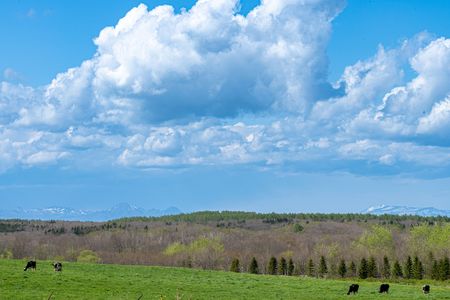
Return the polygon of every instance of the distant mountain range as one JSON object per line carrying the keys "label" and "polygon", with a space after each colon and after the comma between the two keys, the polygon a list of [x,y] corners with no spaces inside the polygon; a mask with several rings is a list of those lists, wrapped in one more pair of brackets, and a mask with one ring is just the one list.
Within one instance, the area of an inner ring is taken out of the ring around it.
{"label": "distant mountain range", "polygon": [[371,207],[361,213],[365,213],[379,215],[385,214],[400,215],[407,215],[428,216],[432,217],[437,216],[445,216],[450,217],[450,210],[442,210],[431,207],[419,208],[416,207],[398,206],[381,205],[379,206]]}
{"label": "distant mountain range", "polygon": [[181,212],[177,207],[170,207],[164,210],[152,209],[146,209],[134,206],[127,203],[121,203],[111,208],[104,210],[85,210],[59,207],[39,208],[31,208],[27,209],[23,208],[19,208],[12,210],[0,210],[0,219],[24,219],[47,220],[85,221],[106,221],[126,217],[135,217],[139,216],[150,217],[154,217],[168,215],[180,214]]}

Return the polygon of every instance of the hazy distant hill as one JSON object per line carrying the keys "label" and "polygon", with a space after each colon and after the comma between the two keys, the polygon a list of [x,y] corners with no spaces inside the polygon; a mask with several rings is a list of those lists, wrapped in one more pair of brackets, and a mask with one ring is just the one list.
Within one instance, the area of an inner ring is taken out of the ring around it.
{"label": "hazy distant hill", "polygon": [[362,213],[365,213],[379,215],[385,214],[398,215],[414,215],[427,217],[444,216],[450,217],[450,210],[442,210],[431,207],[419,208],[415,207],[399,206],[379,205],[381,206],[371,207]]}
{"label": "hazy distant hill", "polygon": [[5,211],[0,211],[0,218],[7,219],[26,219],[49,220],[83,221],[105,221],[120,218],[142,216],[153,217],[177,214],[182,213],[177,207],[170,207],[164,210],[152,209],[146,209],[134,206],[127,203],[121,203],[111,208],[104,210],[85,210],[61,207],[37,208],[31,208],[27,209],[23,208],[19,208],[12,210]]}

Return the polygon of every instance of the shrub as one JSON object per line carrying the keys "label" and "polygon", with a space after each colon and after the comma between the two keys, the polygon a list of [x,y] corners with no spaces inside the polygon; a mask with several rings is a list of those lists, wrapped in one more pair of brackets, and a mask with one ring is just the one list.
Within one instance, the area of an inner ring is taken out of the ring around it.
{"label": "shrub", "polygon": [[13,258],[13,254],[12,251],[11,251],[7,249],[6,249],[0,254],[0,258],[3,259],[11,259]]}
{"label": "shrub", "polygon": [[295,225],[294,223],[293,230],[295,233],[299,233],[303,231],[304,229],[304,228],[301,224],[297,223]]}
{"label": "shrub", "polygon": [[98,263],[100,262],[100,258],[99,257],[94,251],[90,250],[82,250],[77,258],[77,262],[88,263]]}

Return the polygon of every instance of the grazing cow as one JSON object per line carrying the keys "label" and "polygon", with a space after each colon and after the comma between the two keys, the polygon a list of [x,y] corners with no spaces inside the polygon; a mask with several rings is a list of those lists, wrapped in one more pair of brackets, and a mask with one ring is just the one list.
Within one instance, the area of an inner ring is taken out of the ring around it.
{"label": "grazing cow", "polygon": [[358,293],[359,287],[359,285],[357,284],[351,284],[349,287],[349,289],[347,295],[350,295],[351,293],[355,294]]}
{"label": "grazing cow", "polygon": [[53,262],[54,271],[61,272],[62,270],[62,263],[58,262],[54,263]]}
{"label": "grazing cow", "polygon": [[381,284],[379,289],[379,293],[388,293],[389,291],[389,284]]}
{"label": "grazing cow", "polygon": [[36,270],[36,261],[28,261],[26,267],[25,266],[24,271],[28,271],[26,270],[30,269]]}
{"label": "grazing cow", "polygon": [[430,285],[424,285],[422,288],[424,294],[429,294],[430,292]]}

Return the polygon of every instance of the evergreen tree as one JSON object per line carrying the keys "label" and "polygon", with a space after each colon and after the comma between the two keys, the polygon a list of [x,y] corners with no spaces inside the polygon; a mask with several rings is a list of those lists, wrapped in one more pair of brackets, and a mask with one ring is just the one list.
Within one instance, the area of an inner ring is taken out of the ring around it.
{"label": "evergreen tree", "polygon": [[272,256],[269,261],[267,269],[267,273],[271,275],[275,275],[277,274],[278,266],[277,260],[276,258]]}
{"label": "evergreen tree", "polygon": [[366,259],[364,258],[362,258],[359,267],[358,274],[360,279],[366,279],[368,276],[368,264]]}
{"label": "evergreen tree", "polygon": [[431,279],[438,280],[440,279],[440,263],[436,260],[434,260],[431,269],[431,275],[430,273]]}
{"label": "evergreen tree", "polygon": [[377,277],[378,272],[376,262],[374,257],[372,256],[371,255],[367,264],[367,276],[371,278],[373,278]]}
{"label": "evergreen tree", "polygon": [[415,279],[423,279],[423,275],[424,271],[422,262],[421,262],[417,256],[415,256],[412,268],[412,277]]}
{"label": "evergreen tree", "polygon": [[448,257],[444,257],[446,258],[440,260],[439,263],[439,277],[438,275],[439,280],[445,281],[445,280],[449,279],[450,275],[450,264],[449,259]]}
{"label": "evergreen tree", "polygon": [[258,264],[256,259],[257,258],[253,257],[250,263],[249,268],[249,273],[254,274],[258,274],[259,272]]}
{"label": "evergreen tree", "polygon": [[391,268],[389,260],[387,256],[384,256],[383,260],[382,275],[385,278],[390,278],[391,274]]}
{"label": "evergreen tree", "polygon": [[230,268],[230,271],[233,272],[238,272],[239,274],[240,270],[240,264],[239,259],[235,258],[232,261]]}
{"label": "evergreen tree", "polygon": [[307,275],[311,277],[315,276],[315,267],[314,263],[312,259],[309,259],[307,271]]}
{"label": "evergreen tree", "polygon": [[328,269],[325,258],[324,256],[321,256],[319,265],[319,269],[318,272],[321,277],[325,276],[325,275],[328,271]]}
{"label": "evergreen tree", "polygon": [[287,262],[285,258],[283,257],[281,257],[279,267],[279,274],[282,275],[287,275]]}
{"label": "evergreen tree", "polygon": [[288,262],[287,270],[287,274],[288,276],[292,276],[294,272],[294,268],[295,268],[292,258],[290,258]]}
{"label": "evergreen tree", "polygon": [[446,275],[447,276],[443,279],[445,280],[450,279],[450,262],[448,257],[445,257],[444,260],[444,264],[443,268]]}
{"label": "evergreen tree", "polygon": [[343,258],[340,262],[338,269],[338,274],[342,277],[340,278],[344,278],[347,272],[347,269],[346,264],[344,259]]}
{"label": "evergreen tree", "polygon": [[408,256],[404,266],[403,275],[404,273],[404,278],[409,279],[411,279],[413,274],[412,273],[412,260],[410,256]]}
{"label": "evergreen tree", "polygon": [[352,261],[351,260],[350,269],[350,275],[352,276],[356,276],[356,270],[357,272],[356,264]]}
{"label": "evergreen tree", "polygon": [[403,274],[402,269],[399,262],[397,261],[399,260],[396,260],[393,266],[392,273],[393,277],[398,278],[404,277],[403,276]]}

